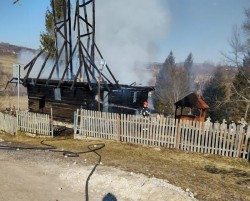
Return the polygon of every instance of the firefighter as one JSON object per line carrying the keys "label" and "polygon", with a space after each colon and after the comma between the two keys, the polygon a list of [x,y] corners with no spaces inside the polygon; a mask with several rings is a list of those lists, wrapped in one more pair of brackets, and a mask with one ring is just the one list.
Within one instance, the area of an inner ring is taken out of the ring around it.
{"label": "firefighter", "polygon": [[143,107],[141,111],[141,113],[143,116],[144,117],[148,117],[150,114],[150,112],[148,108],[148,102],[146,101],[143,102]]}

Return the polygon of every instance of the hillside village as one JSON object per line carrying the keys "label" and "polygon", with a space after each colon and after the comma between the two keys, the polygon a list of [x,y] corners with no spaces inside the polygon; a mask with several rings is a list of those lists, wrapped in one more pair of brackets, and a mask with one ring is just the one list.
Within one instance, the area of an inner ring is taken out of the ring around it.
{"label": "hillside village", "polygon": [[[250,101],[249,85],[250,81],[250,9],[246,9],[244,14],[246,18],[241,29],[247,33],[240,44],[237,33],[232,33],[233,37],[229,43],[229,54],[220,52],[225,60],[215,64],[202,58],[214,59],[216,49],[215,44],[203,44],[205,34],[203,29],[186,26],[184,15],[178,20],[180,14],[194,15],[189,11],[203,11],[205,4],[196,8],[196,3],[177,4],[173,1],[150,1],[146,3],[142,0],[128,2],[115,0],[110,2],[90,0],[86,1],[50,0],[50,5],[44,10],[45,30],[40,33],[40,48],[36,50],[0,41],[0,170],[0,200],[22,201],[31,200],[43,201],[48,200],[84,200],[121,201],[129,200],[138,201],[150,200],[159,201],[167,200],[180,201],[237,201],[250,200]],[[21,10],[20,19],[23,14],[22,6],[35,7],[40,11],[44,1],[26,3],[21,0],[14,0],[11,7],[21,5],[15,13]],[[178,31],[177,41],[162,40],[176,23],[184,29]],[[218,10],[218,2],[207,1],[207,8]],[[220,3],[220,14],[224,12],[225,5]],[[160,54],[164,55],[163,61],[155,61]],[[211,12],[208,18],[214,19],[215,13]],[[212,52],[207,51],[206,45],[212,47]],[[231,5],[225,12],[235,8]],[[102,40],[98,39],[99,34],[103,36]],[[200,19],[208,12],[203,12]],[[202,25],[210,25],[205,21]],[[182,56],[181,61],[176,55]],[[213,25],[218,23],[217,18]],[[199,24],[197,20],[193,25]],[[105,22],[104,16],[108,17]],[[213,38],[208,35],[207,39]]]}

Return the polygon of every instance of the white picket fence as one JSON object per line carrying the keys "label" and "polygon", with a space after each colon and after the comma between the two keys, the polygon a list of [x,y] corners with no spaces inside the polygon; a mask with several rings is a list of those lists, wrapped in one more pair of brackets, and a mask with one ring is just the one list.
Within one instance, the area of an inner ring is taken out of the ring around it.
{"label": "white picket fence", "polygon": [[180,121],[178,128],[178,135],[179,143],[177,143],[179,149],[186,151],[198,152],[203,153],[216,154],[225,156],[236,157],[248,158],[248,153],[250,150],[250,130],[248,127],[248,131],[245,131],[241,125],[230,124],[232,125],[214,123],[210,123],[207,127],[204,123],[192,121]]}
{"label": "white picket fence", "polygon": [[97,111],[85,110],[78,110],[76,116],[76,121],[80,123],[79,124],[78,128],[80,129],[74,129],[75,134],[78,134],[78,136],[87,136],[91,137],[107,139],[112,140],[118,140],[117,132],[118,134],[119,132],[119,115],[114,113],[96,112]]}
{"label": "white picket fence", "polygon": [[34,113],[25,111],[21,111],[17,112],[17,120],[18,124],[17,128],[18,130],[27,132],[32,134],[36,134],[48,136],[51,135],[51,120],[49,115],[45,114]]}
{"label": "white picket fence", "polygon": [[15,116],[12,116],[8,114],[2,113],[0,111],[0,130],[4,131],[13,135],[16,133],[17,129],[17,121]]}
{"label": "white picket fence", "polygon": [[178,124],[178,123],[175,119],[169,118],[160,118],[154,117],[148,118],[144,118],[141,116],[137,115],[128,115],[122,114],[121,117],[121,124],[120,141],[125,142],[137,144],[143,144],[155,146],[161,146],[169,148],[174,148],[176,143],[176,132]]}
{"label": "white picket fence", "polygon": [[53,134],[52,133],[51,131],[52,129],[50,116],[45,114],[33,113],[25,111],[18,111],[20,112],[16,112],[16,116],[15,116],[8,114],[0,113],[0,130],[7,132],[11,134],[15,134],[18,130],[33,134],[42,135],[48,136]]}
{"label": "white picket fence", "polygon": [[185,151],[205,153],[234,157],[240,157],[245,159],[249,159],[250,145],[250,127],[246,132],[241,125],[231,125],[207,122],[206,123],[191,121],[178,121],[172,118],[158,117],[152,117],[144,118],[140,116],[123,114],[121,115],[85,110],[77,110],[74,133],[76,138],[90,137],[101,138],[118,141],[136,144],[141,144],[160,147],[175,148]]}

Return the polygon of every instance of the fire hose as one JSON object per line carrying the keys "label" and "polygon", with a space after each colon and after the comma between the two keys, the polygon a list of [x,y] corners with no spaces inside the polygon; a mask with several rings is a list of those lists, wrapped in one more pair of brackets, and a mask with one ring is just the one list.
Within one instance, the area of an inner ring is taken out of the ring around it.
{"label": "fire hose", "polygon": [[[88,145],[88,150],[79,152],[65,151],[63,151],[57,150],[57,147],[52,145],[47,144],[44,142],[48,140],[43,140],[39,143],[46,147],[32,147],[14,146],[4,145],[0,145],[0,150],[41,150],[45,151],[58,152],[63,154],[63,156],[68,157],[78,157],[82,154],[91,153],[93,152],[94,153],[98,156],[98,160],[97,162],[92,169],[87,178],[85,185],[85,200],[88,201],[89,201],[88,188],[88,186],[90,178],[101,161],[101,155],[96,151],[105,147],[105,145],[104,143],[100,143]],[[62,140],[68,140],[66,139],[59,139]]]}

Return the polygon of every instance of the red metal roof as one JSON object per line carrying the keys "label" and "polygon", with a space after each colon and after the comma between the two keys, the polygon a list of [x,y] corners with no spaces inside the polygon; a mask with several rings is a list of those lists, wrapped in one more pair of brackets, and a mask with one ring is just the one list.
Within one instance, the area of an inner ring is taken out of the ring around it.
{"label": "red metal roof", "polygon": [[209,107],[199,95],[195,93],[192,93],[188,95],[182,99],[176,102],[175,105],[178,107],[186,107],[195,108],[193,107],[200,109],[208,109]]}

